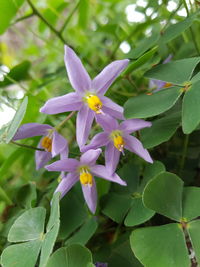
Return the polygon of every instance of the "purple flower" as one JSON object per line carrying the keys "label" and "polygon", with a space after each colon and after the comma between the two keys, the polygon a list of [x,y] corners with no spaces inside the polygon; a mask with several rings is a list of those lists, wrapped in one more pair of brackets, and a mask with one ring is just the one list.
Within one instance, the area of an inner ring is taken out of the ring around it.
{"label": "purple flower", "polygon": [[68,144],[66,139],[55,131],[53,127],[49,125],[45,124],[32,123],[28,123],[23,125],[17,130],[17,131],[13,139],[14,140],[18,140],[30,137],[37,136],[43,136],[38,145],[38,148],[42,148],[46,150],[45,151],[41,151],[37,150],[35,154],[36,166],[37,170],[41,168],[53,157],[61,153],[69,154],[68,153]]}
{"label": "purple flower", "polygon": [[117,164],[118,164],[121,152],[124,153],[124,148],[138,155],[148,162],[152,163],[153,161],[148,152],[143,146],[141,142],[135,137],[129,134],[135,131],[142,129],[146,127],[150,127],[152,125],[151,122],[147,122],[143,120],[139,119],[132,119],[123,121],[121,124],[118,124],[117,120],[107,115],[103,117],[98,117],[97,122],[103,127],[104,131],[94,136],[89,145],[87,145],[82,148],[82,153],[90,149],[95,149],[106,145],[105,156],[106,166],[112,174],[116,169]]}
{"label": "purple flower", "polygon": [[92,213],[95,213],[96,208],[97,198],[96,185],[93,176],[98,176],[110,181],[115,182],[122,185],[126,185],[126,183],[122,180],[120,178],[117,174],[109,175],[105,166],[101,165],[96,165],[96,161],[99,156],[101,152],[101,148],[96,150],[89,150],[80,157],[80,161],[70,158],[57,161],[47,166],[46,165],[46,169],[50,171],[64,171],[69,173],[62,179],[56,190],[57,191],[61,192],[61,198],[71,189],[74,184],[80,180],[84,197],[88,206]]}
{"label": "purple flower", "polygon": [[95,262],[95,266],[98,267],[107,267],[109,265],[106,263],[97,262],[96,264]]}
{"label": "purple flower", "polygon": [[53,98],[47,101],[44,106],[40,110],[41,112],[49,114],[55,114],[70,111],[79,111],[77,117],[77,125],[76,130],[77,142],[80,148],[84,145],[88,137],[95,114],[101,114],[107,113],[116,118],[123,119],[123,108],[112,101],[104,95],[109,87],[115,79],[124,69],[127,65],[129,61],[128,59],[114,61],[103,69],[92,81],[87,72],[82,64],[80,60],[75,53],[71,48],[65,45],[65,55],[64,59],[69,79],[71,84],[75,91],[67,94],[63,96]]}
{"label": "purple flower", "polygon": [[[156,92],[164,88],[168,88],[168,87],[172,86],[172,84],[168,82],[166,82],[159,80],[150,79],[149,84],[149,88],[151,89],[155,89],[154,92]],[[172,57],[171,53],[163,62],[162,64],[165,64],[171,61]]]}

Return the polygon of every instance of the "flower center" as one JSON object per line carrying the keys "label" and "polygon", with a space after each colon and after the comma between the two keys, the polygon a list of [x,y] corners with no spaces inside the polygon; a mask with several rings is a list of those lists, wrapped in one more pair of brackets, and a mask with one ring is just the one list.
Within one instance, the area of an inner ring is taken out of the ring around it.
{"label": "flower center", "polygon": [[50,137],[46,136],[44,137],[43,138],[41,142],[41,146],[48,152],[51,152],[52,150],[52,139]]}
{"label": "flower center", "polygon": [[113,141],[114,146],[121,152],[123,152],[124,147],[125,143],[123,138],[122,135],[121,131],[115,130],[117,131],[113,131],[111,134],[111,138]]}
{"label": "flower center", "polygon": [[88,94],[85,98],[88,105],[90,109],[94,111],[98,114],[102,113],[101,107],[102,109],[102,103],[98,96],[92,94]]}
{"label": "flower center", "polygon": [[91,173],[90,173],[88,168],[87,167],[83,167],[81,168],[80,169],[80,176],[79,176],[81,184],[83,185],[87,185],[92,186],[93,182]]}
{"label": "flower center", "polygon": [[164,88],[167,88],[172,86],[172,83],[166,82],[164,86]]}

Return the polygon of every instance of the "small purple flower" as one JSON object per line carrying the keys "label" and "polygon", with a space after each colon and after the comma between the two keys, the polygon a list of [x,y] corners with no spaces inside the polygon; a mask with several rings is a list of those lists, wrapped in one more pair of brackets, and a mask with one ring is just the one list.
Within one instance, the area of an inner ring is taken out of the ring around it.
{"label": "small purple flower", "polygon": [[14,140],[18,140],[30,137],[39,136],[43,136],[38,145],[38,148],[42,148],[46,150],[45,151],[41,151],[37,150],[35,154],[36,166],[37,170],[41,168],[53,157],[59,154],[68,154],[68,145],[67,140],[56,131],[54,129],[52,126],[45,124],[32,123],[29,123],[22,125],[17,131],[13,139]]}
{"label": "small purple flower", "polygon": [[82,148],[82,153],[90,149],[95,149],[106,145],[105,156],[106,166],[111,173],[115,172],[120,156],[120,152],[124,153],[124,148],[138,155],[148,162],[152,163],[153,161],[147,150],[143,146],[141,142],[135,137],[129,134],[135,131],[142,129],[146,127],[151,127],[152,123],[139,119],[132,119],[123,121],[121,124],[118,124],[117,120],[107,115],[103,117],[98,117],[97,122],[103,127],[104,131],[94,136],[89,145],[87,145]]}
{"label": "small purple flower", "polygon": [[70,111],[79,111],[77,117],[77,125],[76,130],[77,142],[80,148],[86,143],[92,124],[94,118],[96,114],[102,114],[107,113],[116,118],[123,119],[123,108],[112,101],[108,98],[104,96],[107,90],[118,75],[124,70],[130,60],[127,59],[114,61],[103,69],[92,81],[87,72],[82,64],[80,60],[75,53],[71,48],[65,45],[65,55],[64,59],[69,79],[71,84],[75,91],[67,94],[63,96],[53,98],[47,101],[44,106],[40,110],[41,112],[49,114],[55,114]]}
{"label": "small purple flower", "polygon": [[106,263],[97,262],[96,264],[95,262],[95,266],[98,267],[108,267],[108,264]]}
{"label": "small purple flower", "polygon": [[101,177],[105,179],[123,185],[127,185],[117,174],[109,175],[105,166],[101,165],[96,165],[96,161],[99,156],[101,152],[101,148],[96,150],[89,150],[80,157],[80,161],[70,158],[57,161],[45,167],[49,171],[61,171],[68,172],[67,176],[62,179],[55,192],[60,191],[62,197],[71,189],[74,184],[80,180],[84,197],[88,206],[92,213],[95,213],[97,201],[97,197],[96,186],[93,176]]}
{"label": "small purple flower", "polygon": [[[150,79],[149,84],[149,88],[152,89],[156,89],[152,92],[156,92],[164,88],[166,88],[172,86],[172,84],[170,83],[159,80]],[[172,57],[171,53],[163,62],[162,64],[165,64],[171,61]]]}

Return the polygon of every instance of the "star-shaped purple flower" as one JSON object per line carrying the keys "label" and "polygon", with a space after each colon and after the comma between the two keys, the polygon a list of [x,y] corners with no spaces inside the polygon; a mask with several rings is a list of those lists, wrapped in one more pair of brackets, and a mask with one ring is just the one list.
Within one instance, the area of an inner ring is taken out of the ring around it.
{"label": "star-shaped purple flower", "polygon": [[55,114],[70,111],[79,111],[77,116],[76,129],[77,142],[80,148],[86,143],[92,124],[94,118],[96,114],[102,114],[106,113],[116,118],[123,119],[123,108],[112,101],[104,95],[109,87],[118,75],[124,70],[130,60],[127,59],[114,61],[103,69],[92,81],[87,72],[82,64],[80,60],[75,53],[71,48],[65,45],[65,54],[64,59],[69,79],[71,84],[75,91],[67,94],[63,96],[53,98],[47,101],[44,106],[40,110],[41,112],[49,114]]}
{"label": "star-shaped purple flower", "polygon": [[57,161],[47,166],[46,165],[46,169],[50,171],[61,171],[68,172],[67,176],[62,179],[55,192],[61,192],[61,198],[71,189],[74,184],[80,180],[84,197],[88,206],[92,213],[95,213],[97,201],[97,197],[96,186],[93,176],[101,177],[112,182],[115,182],[122,185],[127,185],[115,172],[113,175],[109,175],[105,166],[101,165],[96,165],[96,161],[99,156],[101,152],[101,148],[96,150],[89,150],[80,157],[80,161],[70,158]]}
{"label": "star-shaped purple flower", "polygon": [[39,136],[43,136],[38,145],[38,148],[42,148],[46,150],[45,151],[41,151],[37,150],[35,154],[36,168],[37,170],[41,168],[53,157],[63,152],[68,154],[68,145],[67,140],[56,131],[54,129],[52,126],[45,124],[32,123],[28,123],[23,125],[22,125],[17,131],[14,137],[13,136],[13,140],[18,140],[30,137]]}
{"label": "star-shaped purple flower", "polygon": [[107,115],[103,117],[98,117],[97,122],[103,127],[104,131],[94,136],[89,145],[87,145],[82,148],[82,153],[90,149],[95,149],[106,145],[105,156],[106,166],[110,173],[115,172],[120,156],[120,152],[124,153],[124,148],[138,155],[148,162],[152,163],[153,161],[147,150],[143,146],[141,142],[135,137],[129,134],[134,132],[147,127],[151,127],[152,123],[139,119],[132,119],[123,121],[120,125],[114,118]]}

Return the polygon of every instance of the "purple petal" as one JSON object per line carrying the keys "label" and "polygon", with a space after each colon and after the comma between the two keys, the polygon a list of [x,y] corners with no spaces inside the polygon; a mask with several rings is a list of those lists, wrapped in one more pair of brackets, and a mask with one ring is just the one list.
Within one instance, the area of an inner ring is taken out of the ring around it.
{"label": "purple petal", "polygon": [[106,263],[97,262],[96,264],[95,262],[95,266],[98,267],[108,267],[108,264]]}
{"label": "purple petal", "polygon": [[113,62],[108,65],[96,76],[92,82],[92,89],[93,87],[96,92],[103,94],[106,92],[109,87],[120,73],[124,70],[127,65],[128,65],[129,61],[128,59],[123,59],[125,60],[118,60]]}
{"label": "purple petal", "polygon": [[132,152],[133,152],[145,160],[150,163],[153,163],[153,161],[148,151],[147,150],[146,148],[145,150],[141,142],[135,137],[130,135],[126,135],[125,137],[124,135],[125,147],[125,148],[131,151]]}
{"label": "purple petal", "polygon": [[103,106],[102,107],[102,111],[106,114],[107,114],[113,117],[118,119],[123,120],[125,119],[123,115],[123,108],[108,98],[104,96],[101,97],[101,98]]}
{"label": "purple petal", "polygon": [[102,151],[101,149],[95,149],[97,150],[91,149],[89,150],[83,154],[82,155],[80,158],[80,162],[81,164],[85,164],[91,166],[95,164],[97,159],[98,159],[99,156]]}
{"label": "purple petal", "polygon": [[166,82],[159,80],[153,80],[151,79],[149,83],[149,88],[151,89],[155,89],[154,92],[158,91],[164,87],[166,83]]}
{"label": "purple petal", "polygon": [[79,176],[77,174],[73,173],[70,173],[62,179],[55,191],[55,193],[57,192],[61,192],[61,198],[68,192],[79,179]]}
{"label": "purple petal", "polygon": [[121,185],[126,185],[126,182],[121,179],[116,173],[112,174],[112,175],[108,173],[108,171],[106,167],[102,165],[96,165],[91,168],[91,171],[95,176],[100,177],[101,177],[112,182],[115,182]]}
{"label": "purple petal", "polygon": [[80,109],[83,104],[83,103],[80,97],[77,93],[72,92],[65,95],[53,98],[52,98],[46,102],[42,108],[41,107],[40,112],[48,114],[55,114],[71,111],[81,110]]}
{"label": "purple petal", "polygon": [[65,159],[59,160],[49,165],[45,166],[45,168],[49,171],[62,171],[71,172],[75,172],[79,165],[80,164],[78,160],[69,158],[67,159]]}
{"label": "purple petal", "polygon": [[106,114],[102,115],[104,114],[95,114],[96,121],[104,130],[105,131],[110,132],[114,130],[118,129],[119,125],[117,121],[117,120],[110,116]]}
{"label": "purple petal", "polygon": [[64,60],[68,75],[70,82],[75,90],[81,92],[83,92],[90,89],[91,87],[91,80],[87,72],[81,62],[81,61],[72,49],[66,45],[65,46],[65,53]]}
{"label": "purple petal", "polygon": [[85,105],[83,105],[83,106],[79,112],[78,113],[76,123],[76,134],[77,142],[80,148],[81,149],[85,144],[88,138],[92,124],[94,117],[94,112]]}
{"label": "purple petal", "polygon": [[67,159],[68,157],[69,150],[68,145],[67,143],[67,145],[60,153],[60,159]]}
{"label": "purple petal", "polygon": [[165,64],[171,61],[171,60],[173,56],[171,53],[163,62],[163,64]]}
{"label": "purple petal", "polygon": [[48,129],[52,129],[53,127],[49,125],[45,124],[32,123],[28,123],[23,125],[22,125],[17,131],[14,137],[13,136],[13,140],[18,140],[30,137],[36,136],[47,135],[48,133]]}
{"label": "purple petal", "polygon": [[67,147],[68,147],[68,144],[66,139],[55,131],[54,131],[53,135],[52,146],[52,155],[53,157],[60,153],[61,152]]}
{"label": "purple petal", "polygon": [[111,175],[112,174],[115,172],[117,165],[119,161],[120,155],[121,154],[120,151],[117,150],[114,146],[112,140],[107,146],[105,152],[105,163],[106,167]]}
{"label": "purple petal", "polygon": [[[38,170],[43,167],[44,167],[47,162],[52,158],[52,156],[51,152],[43,151],[36,150],[35,154],[36,170]],[[42,148],[41,143],[39,143],[38,148]]]}
{"label": "purple petal", "polygon": [[85,152],[90,149],[96,149],[100,147],[105,146],[109,141],[109,134],[104,132],[100,133],[94,136],[89,145],[87,145],[83,147],[82,146],[81,152]]}
{"label": "purple petal", "polygon": [[139,119],[128,119],[130,120],[126,120],[121,123],[119,129],[129,134],[130,133],[134,132],[147,127],[151,127],[152,125],[152,123],[150,122]]}
{"label": "purple petal", "polygon": [[93,177],[93,182],[92,186],[88,185],[82,185],[82,189],[85,200],[89,208],[93,214],[95,213],[96,209],[97,201],[97,197],[96,184],[94,179]]}

